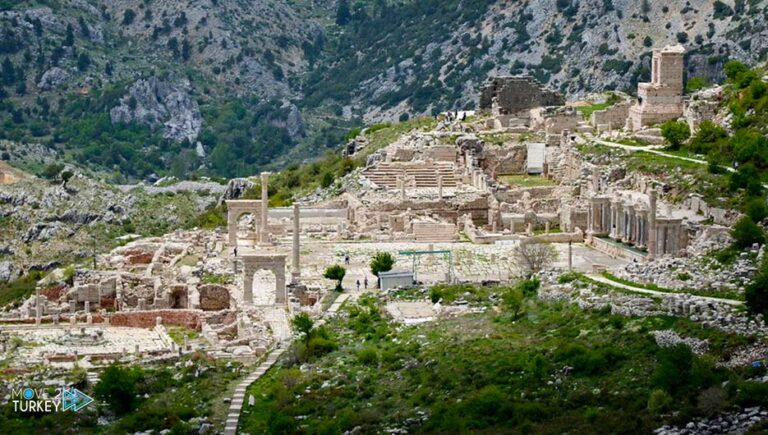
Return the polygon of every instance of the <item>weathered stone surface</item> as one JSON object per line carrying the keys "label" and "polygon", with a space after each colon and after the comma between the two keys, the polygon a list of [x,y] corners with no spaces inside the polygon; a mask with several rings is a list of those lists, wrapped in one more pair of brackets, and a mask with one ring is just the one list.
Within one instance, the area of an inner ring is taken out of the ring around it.
{"label": "weathered stone surface", "polygon": [[483,87],[480,92],[479,108],[483,111],[490,111],[496,101],[499,113],[513,115],[523,114],[529,110],[537,107],[563,105],[565,101],[564,97],[559,93],[546,89],[529,76],[520,76],[508,77],[495,77],[491,79]]}
{"label": "weathered stone surface", "polygon": [[207,311],[215,311],[229,308],[230,304],[230,297],[229,290],[223,286],[208,284],[210,285],[203,285],[199,287],[200,301],[200,308]]}
{"label": "weathered stone surface", "polygon": [[154,77],[138,80],[129,88],[127,94],[121,98],[120,104],[110,110],[110,116],[113,123],[122,122],[135,122],[155,127],[162,127],[164,136],[171,139],[178,140],[188,139],[192,142],[196,139],[202,124],[202,116],[197,103],[189,94],[191,84],[185,80],[174,83],[159,80]]}
{"label": "weathered stone surface", "polygon": [[64,70],[58,67],[53,67],[45,72],[42,76],[37,84],[37,87],[42,90],[50,90],[59,88],[66,84],[69,78],[69,74]]}

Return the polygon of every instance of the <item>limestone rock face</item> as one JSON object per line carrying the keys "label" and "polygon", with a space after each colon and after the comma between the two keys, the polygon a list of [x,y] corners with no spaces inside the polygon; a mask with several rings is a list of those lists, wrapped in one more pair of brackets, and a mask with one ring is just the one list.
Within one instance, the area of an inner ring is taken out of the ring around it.
{"label": "limestone rock face", "polygon": [[15,272],[13,263],[10,261],[2,261],[0,264],[0,282],[5,282],[13,280],[15,277]]}
{"label": "limestone rock face", "polygon": [[225,200],[236,199],[241,197],[246,191],[254,186],[254,183],[249,180],[245,178],[234,178],[229,181],[225,190],[221,198],[220,203]]}
{"label": "limestone rock face", "polygon": [[56,89],[62,87],[66,83],[69,78],[69,74],[61,68],[57,67],[53,67],[45,72],[38,83],[37,82],[37,87],[42,90],[47,90]]}
{"label": "limestone rock face", "polygon": [[110,116],[113,123],[122,122],[135,122],[153,127],[162,127],[164,137],[179,141],[185,139],[193,141],[198,137],[202,123],[202,118],[198,104],[189,94],[191,86],[187,80],[174,83],[153,78],[141,79],[135,82],[129,89],[126,95],[121,98],[120,104],[110,110]]}

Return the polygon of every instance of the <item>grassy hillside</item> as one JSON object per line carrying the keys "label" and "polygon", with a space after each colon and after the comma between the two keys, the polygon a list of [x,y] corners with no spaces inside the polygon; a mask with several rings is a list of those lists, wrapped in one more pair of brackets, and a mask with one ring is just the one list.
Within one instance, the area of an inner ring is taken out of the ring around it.
{"label": "grassy hillside", "polygon": [[[398,428],[414,433],[454,433],[470,431],[484,433],[647,433],[666,423],[682,423],[695,416],[707,415],[727,409],[732,405],[768,404],[765,385],[747,382],[753,371],[716,368],[715,362],[749,341],[745,338],[703,328],[685,319],[666,317],[626,318],[601,310],[583,310],[574,305],[528,299],[519,318],[515,319],[511,312],[493,310],[411,327],[390,323],[376,298],[363,298],[360,303],[346,308],[347,315],[332,320],[306,344],[300,341],[282,367],[272,370],[248,390],[257,398],[255,407],[245,407],[240,430],[250,433],[341,433],[357,427],[366,433]],[[688,347],[659,348],[649,332],[669,328],[683,335],[710,340],[710,352],[702,356],[693,355]],[[490,291],[469,290],[483,296]],[[490,289],[491,293],[503,293],[506,289]]]}

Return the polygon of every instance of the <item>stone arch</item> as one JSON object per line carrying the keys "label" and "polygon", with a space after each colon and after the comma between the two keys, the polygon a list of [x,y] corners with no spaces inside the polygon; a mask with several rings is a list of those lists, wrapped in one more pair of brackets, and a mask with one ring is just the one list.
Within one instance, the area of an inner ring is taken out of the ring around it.
{"label": "stone arch", "polygon": [[228,243],[232,246],[237,246],[238,240],[237,233],[238,221],[241,216],[245,214],[250,213],[254,216],[257,226],[261,227],[261,214],[262,200],[226,200],[227,210]]}
{"label": "stone arch", "polygon": [[276,301],[276,295],[274,292],[277,286],[277,276],[269,269],[266,268],[256,269],[252,277],[252,288],[254,305],[260,306],[273,305]]}
{"label": "stone arch", "polygon": [[241,256],[243,263],[243,282],[244,286],[243,293],[243,300],[245,304],[253,305],[253,278],[255,273],[260,270],[267,270],[272,272],[275,277],[275,304],[285,304],[287,300],[285,267],[286,255],[274,254],[276,255],[263,255],[247,254]]}

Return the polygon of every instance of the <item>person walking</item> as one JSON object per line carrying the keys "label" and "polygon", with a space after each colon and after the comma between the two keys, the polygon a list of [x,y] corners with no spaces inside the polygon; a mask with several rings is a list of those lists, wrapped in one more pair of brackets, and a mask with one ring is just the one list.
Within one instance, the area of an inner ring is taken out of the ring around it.
{"label": "person walking", "polygon": [[358,293],[360,290],[360,282],[359,278],[356,282],[356,286]]}
{"label": "person walking", "polygon": [[368,288],[368,281],[367,274],[364,278],[364,287],[366,291]]}

